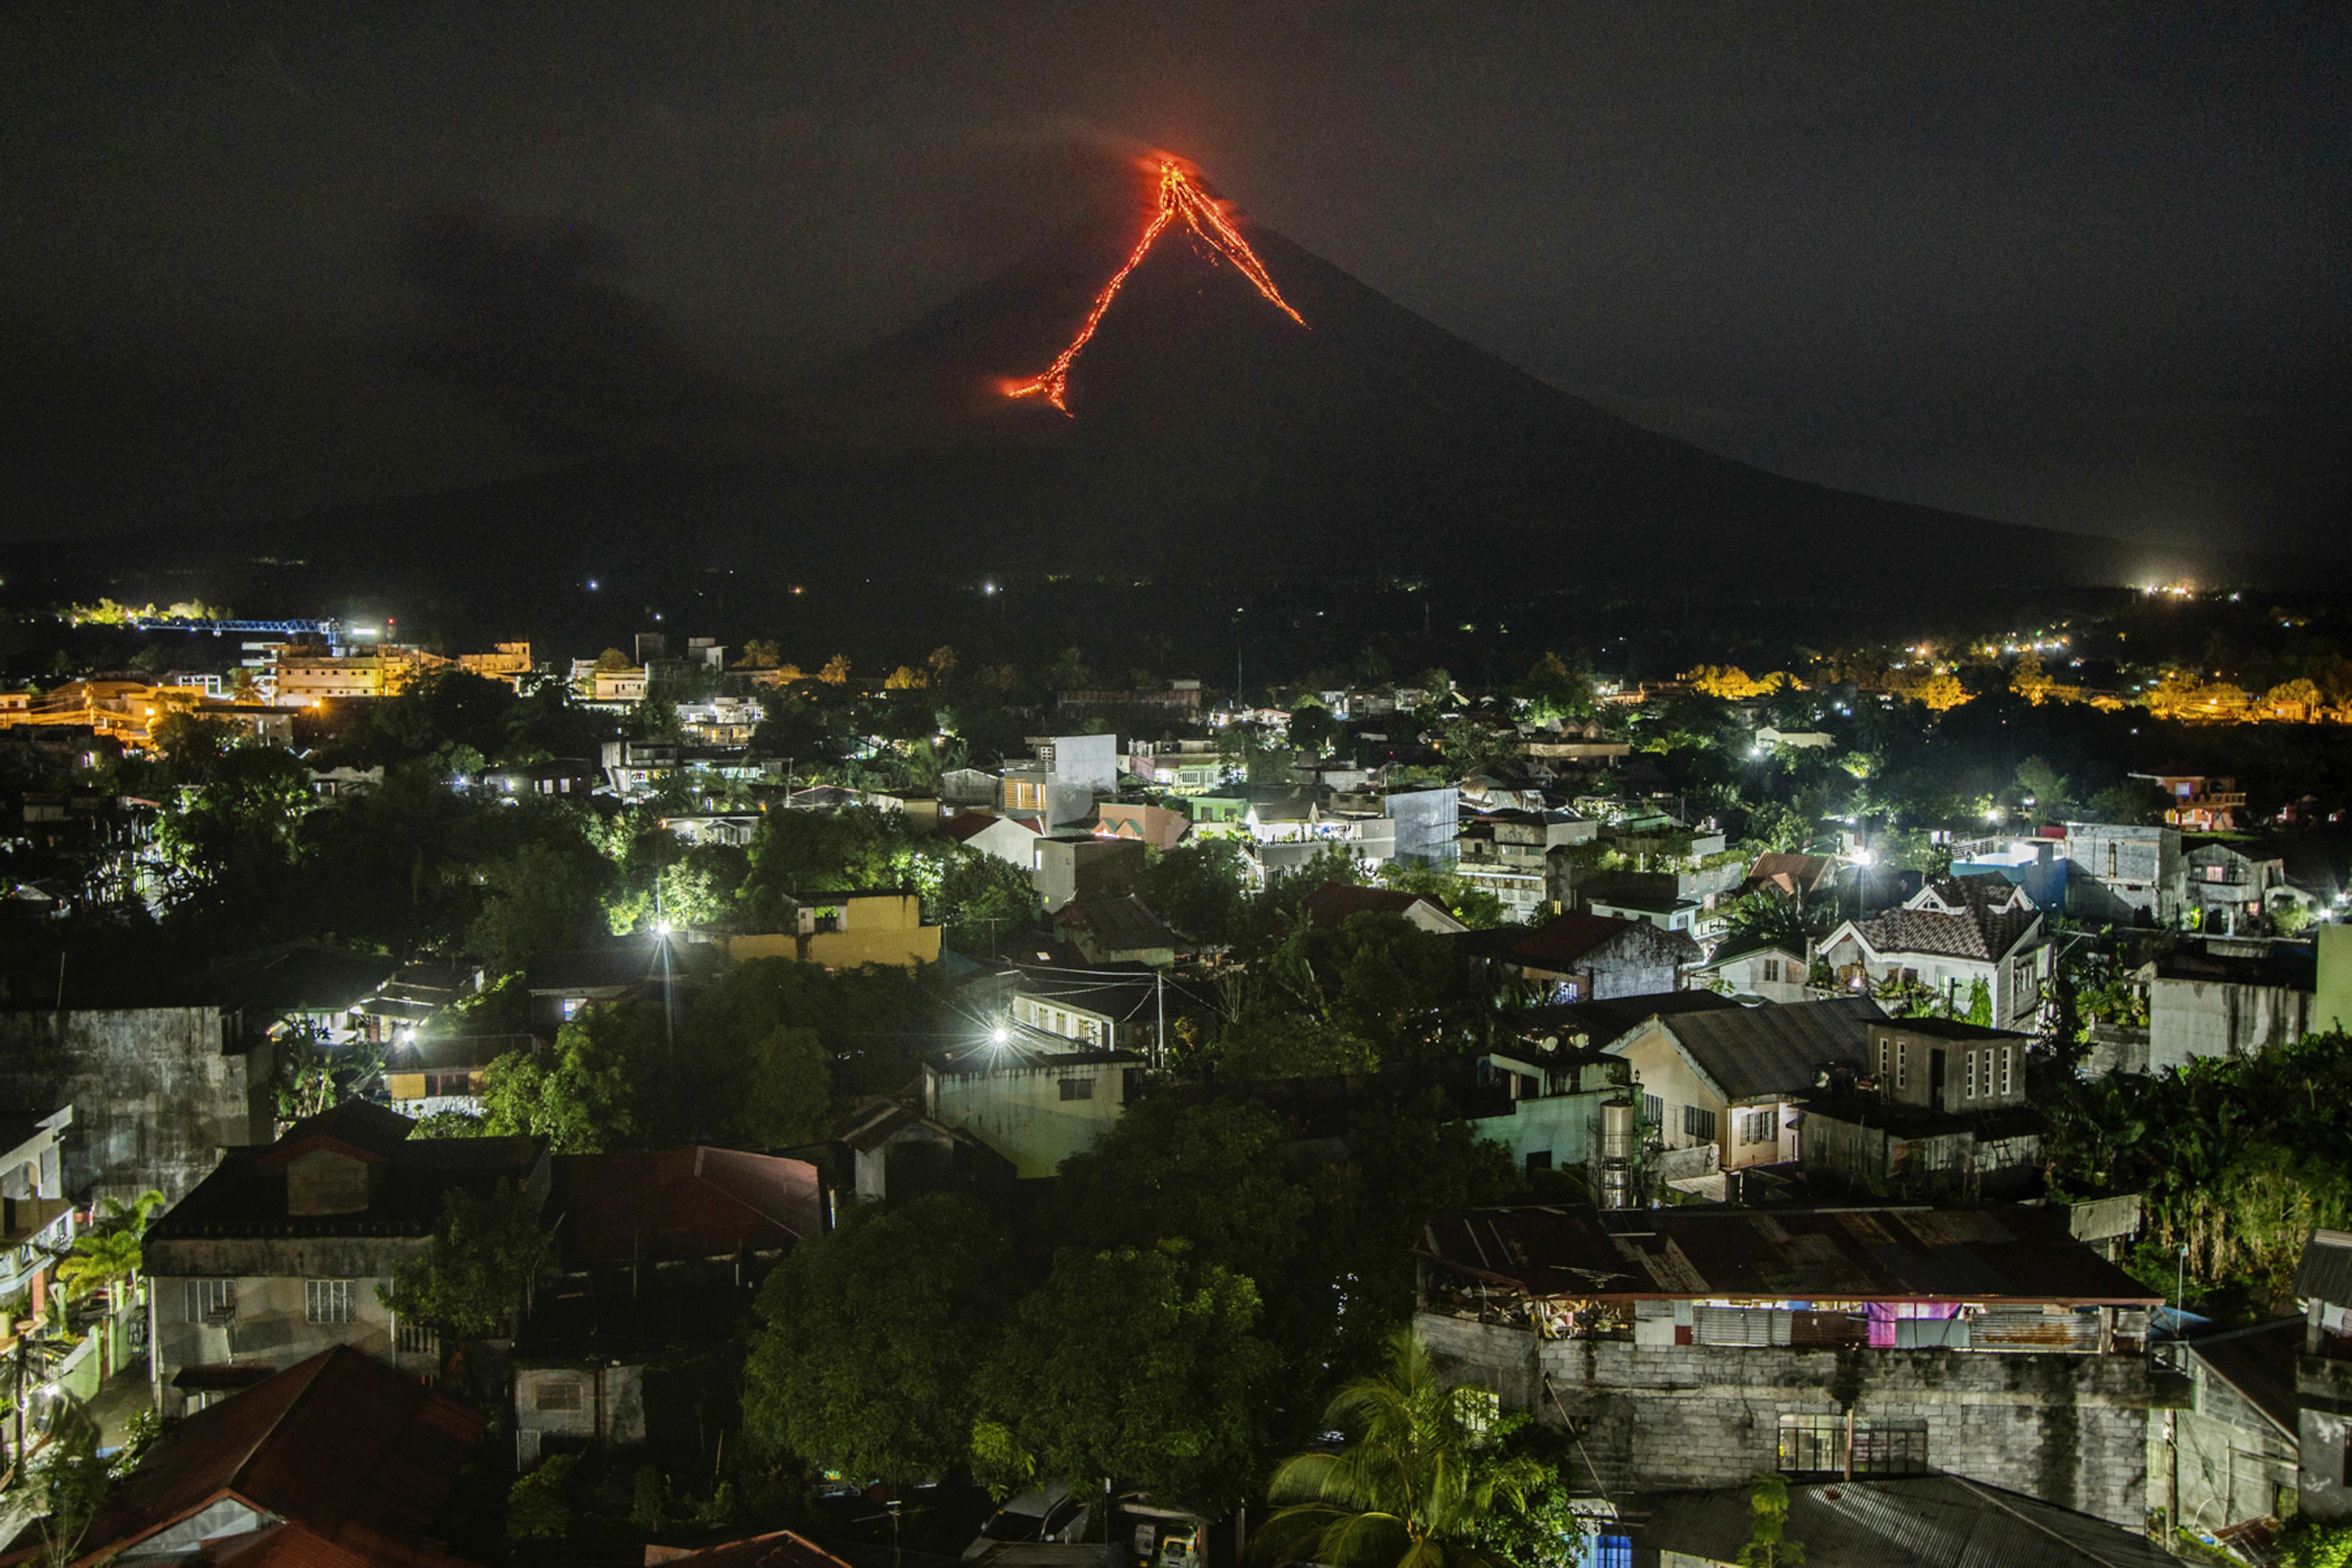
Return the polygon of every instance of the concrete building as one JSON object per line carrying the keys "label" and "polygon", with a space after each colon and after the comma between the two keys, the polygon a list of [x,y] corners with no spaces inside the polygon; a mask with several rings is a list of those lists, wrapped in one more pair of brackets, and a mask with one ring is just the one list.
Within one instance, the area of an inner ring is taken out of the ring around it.
{"label": "concrete building", "polygon": [[[1378,796],[1378,813],[1395,823],[1392,838],[1394,858],[1412,863],[1448,868],[1454,859],[1461,795],[1456,785],[1428,788],[1387,790]],[[1343,808],[1345,801],[1335,797],[1334,809]]]}
{"label": "concrete building", "polygon": [[2235,940],[2212,938],[2187,943],[2144,964],[2136,975],[2148,994],[2148,1071],[2162,1071],[2198,1058],[2246,1054],[2297,1040],[2316,1026],[2317,963],[2313,944],[2258,938]]}
{"label": "concrete building", "polygon": [[2185,906],[2187,873],[2179,830],[2175,827],[2071,823],[2065,824],[2066,912],[2074,918],[2122,924],[2145,923],[2171,926]]}
{"label": "concrete building", "polygon": [[1580,912],[1559,915],[1507,949],[1503,963],[1548,991],[1547,1000],[1561,1004],[1601,1000],[1681,989],[1684,972],[1702,961],[1701,949],[1685,932],[1663,931],[1648,922]]}
{"label": "concrete building", "polygon": [[75,1113],[62,1145],[62,1191],[85,1202],[111,1195],[128,1200],[152,1187],[176,1201],[213,1170],[224,1151],[269,1142],[274,1125],[274,1050],[268,1035],[234,1005],[192,1004],[173,1005],[56,1008],[21,1005],[0,1008],[0,1105],[40,1116],[69,1105]]}
{"label": "concrete building", "polygon": [[2285,889],[2284,861],[2276,858],[2256,858],[2221,843],[2203,845],[2186,855],[2188,906],[2198,913],[2203,931],[2231,933],[2257,929],[2273,894]]}
{"label": "concrete building", "polygon": [[1480,816],[1461,830],[1456,841],[1456,875],[1494,895],[1504,904],[1506,918],[1525,923],[1534,919],[1550,897],[1550,853],[1556,848],[1591,841],[1597,836],[1599,824],[1564,812],[1505,810]]}
{"label": "concrete building", "polygon": [[2291,1515],[2299,1486],[2299,1438],[2295,1369],[2305,1334],[2305,1321],[2299,1316],[2164,1345],[2160,1351],[2189,1381],[2190,1393],[2179,1408],[2151,1412],[2148,1433],[2148,1509],[2174,1528],[2227,1542]]}
{"label": "concrete building", "polygon": [[1600,1108],[1604,1102],[1623,1098],[1632,1087],[1632,1066],[1624,1058],[1595,1050],[1570,1050],[1543,1052],[1488,1051],[1476,1060],[1477,1081],[1483,1089],[1499,1091],[1503,1103],[1492,1107],[1474,1100],[1465,1110],[1475,1137],[1502,1145],[1524,1171],[1581,1170],[1592,1162],[1598,1151]]}
{"label": "concrete building", "polygon": [[1140,842],[1097,837],[1089,833],[1039,837],[1033,842],[1033,883],[1046,912],[1055,914],[1075,900],[1131,891],[1147,861],[1147,847]]}
{"label": "concrete building", "polygon": [[1147,1061],[1135,1052],[1108,1049],[1063,1050],[1060,1042],[1024,1034],[1001,1046],[992,1043],[934,1058],[923,1064],[923,1114],[950,1130],[964,1130],[1010,1162],[1021,1179],[1053,1177],[1062,1161],[1089,1149],[1114,1124],[1140,1086]]}
{"label": "concrete building", "polygon": [[1800,1107],[1832,1073],[1857,1076],[1865,1069],[1872,1026],[1885,1019],[1875,1001],[1860,997],[1656,1016],[1604,1047],[1630,1062],[1642,1096],[1643,1121],[1669,1151],[1713,1146],[1716,1170],[1789,1163],[1800,1157]]}
{"label": "concrete building", "polygon": [[1105,734],[1026,738],[1034,754],[1031,760],[1006,763],[1002,773],[1000,808],[1006,814],[1033,817],[1045,833],[1055,832],[1087,818],[1093,813],[1097,796],[1115,794],[1118,787],[1118,754],[1116,736]]}
{"label": "concrete building", "polygon": [[231,1151],[218,1167],[152,1224],[142,1242],[149,1289],[151,1375],[157,1405],[167,1415],[196,1408],[209,1398],[337,1345],[350,1346],[415,1375],[437,1370],[440,1346],[429,1327],[402,1321],[377,1298],[398,1263],[426,1256],[448,1192],[488,1197],[504,1184],[544,1201],[549,1170],[541,1146],[530,1138],[410,1139],[415,1123],[379,1106],[350,1100],[296,1125],[268,1149]]}
{"label": "concrete building", "polygon": [[2294,1373],[2298,1419],[2298,1510],[2320,1521],[2352,1521],[2352,1233],[2321,1227],[2308,1240],[2293,1289],[2305,1314],[2305,1333]]}
{"label": "concrete building", "polygon": [[2183,1386],[2151,1371],[2146,1352],[2149,1311],[2161,1299],[2070,1235],[2067,1214],[2048,1208],[1753,1210],[1698,1205],[1613,1213],[1559,1208],[1487,1209],[1433,1220],[1412,1250],[1422,1268],[1417,1329],[1445,1373],[1494,1388],[1505,1406],[1577,1433],[1580,1466],[1603,1493],[1742,1486],[1758,1470],[1859,1479],[1942,1472],[2011,1489],[2125,1526],[2145,1523],[2147,1412],[2179,1403]]}
{"label": "concrete building", "polygon": [[1864,1079],[1833,1079],[1828,1092],[1806,1099],[1802,1106],[1801,1163],[1807,1170],[1832,1173],[1857,1191],[1914,1195],[1955,1195],[1970,1199],[2032,1197],[2039,1194],[2044,1121],[2029,1104],[2026,1079],[2027,1036],[1942,1019],[1906,1018],[1870,1024]]}

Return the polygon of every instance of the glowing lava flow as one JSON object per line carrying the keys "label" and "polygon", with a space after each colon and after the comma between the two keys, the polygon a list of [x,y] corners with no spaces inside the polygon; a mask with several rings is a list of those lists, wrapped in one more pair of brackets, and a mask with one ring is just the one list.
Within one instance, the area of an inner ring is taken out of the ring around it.
{"label": "glowing lava flow", "polygon": [[1175,161],[1160,163],[1159,204],[1154,216],[1128,258],[1103,288],[1074,339],[1045,373],[1032,380],[1006,385],[1007,395],[1018,397],[1043,394],[1053,405],[1066,414],[1067,371],[1095,332],[1125,280],[1165,229],[1180,218],[1237,268],[1266,300],[1304,327],[1303,318],[1284,300],[1258,258],[1227,218]]}

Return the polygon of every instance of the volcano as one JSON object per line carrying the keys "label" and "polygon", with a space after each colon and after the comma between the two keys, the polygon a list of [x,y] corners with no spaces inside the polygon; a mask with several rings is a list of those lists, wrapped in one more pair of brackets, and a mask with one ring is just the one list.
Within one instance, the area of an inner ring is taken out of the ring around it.
{"label": "volcano", "polygon": [[[1275,573],[1843,602],[1985,589],[2191,579],[2310,583],[2300,563],[2176,551],[1984,520],[1831,489],[1735,462],[1634,426],[1440,329],[1269,228],[1247,222],[1189,170],[1184,191],[1139,174],[1131,202],[1079,225],[868,350],[765,399],[698,451],[625,459],[256,528],[247,547],[304,557],[330,591],[474,597],[489,605],[587,576],[730,574],[739,586],[817,578],[934,583],[1017,571],[1248,582]],[[157,532],[153,549],[218,552],[222,542]]]}

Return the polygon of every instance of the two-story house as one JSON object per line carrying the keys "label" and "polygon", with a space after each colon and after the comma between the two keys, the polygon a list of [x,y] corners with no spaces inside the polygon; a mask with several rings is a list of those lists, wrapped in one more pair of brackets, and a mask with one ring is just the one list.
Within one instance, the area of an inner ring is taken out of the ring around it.
{"label": "two-story house", "polygon": [[488,1198],[504,1184],[543,1202],[549,1168],[540,1142],[528,1138],[412,1139],[415,1121],[367,1102],[348,1101],[296,1125],[268,1148],[231,1150],[213,1173],[152,1225],[142,1240],[149,1286],[151,1373],[158,1405],[176,1415],[334,1345],[352,1346],[411,1373],[431,1373],[439,1365],[439,1347],[429,1327],[400,1319],[377,1296],[398,1263],[427,1255],[447,1194],[456,1190]]}
{"label": "two-story house", "polygon": [[2202,930],[2232,934],[2253,926],[2263,916],[2272,895],[2285,886],[2284,861],[2278,858],[2255,858],[2224,844],[2203,845],[2187,854],[2187,906],[2199,913]]}
{"label": "two-story house", "polygon": [[1591,841],[1598,833],[1598,824],[1563,812],[1508,809],[1484,814],[1464,827],[1456,841],[1456,874],[1471,884],[1496,896],[1504,905],[1505,918],[1524,923],[1536,918],[1549,897],[1550,854],[1555,847]]}
{"label": "two-story house", "polygon": [[1905,1018],[1870,1024],[1864,1077],[1843,1079],[1803,1104],[1802,1164],[1840,1177],[1857,1190],[1981,1197],[2025,1197],[2038,1194],[2044,1121],[2029,1105],[2026,1080],[2027,1036],[1945,1019]]}
{"label": "two-story house", "polygon": [[1713,1147],[1714,1161],[1675,1161],[1692,1173],[1783,1163],[1801,1157],[1800,1109],[1828,1076],[1863,1071],[1872,1026],[1884,1021],[1884,1012],[1867,996],[1661,1015],[1607,1044],[1606,1050],[1631,1061],[1641,1093],[1642,1121],[1668,1151]]}
{"label": "two-story house", "polygon": [[1916,984],[1942,996],[1956,1012],[1968,1012],[1979,983],[1986,988],[1993,1027],[2030,1029],[2044,1005],[2053,957],[2042,914],[2016,886],[1997,876],[1960,878],[1924,888],[1902,907],[1873,918],[1843,921],[1819,948],[1839,984],[1856,991],[1888,983]]}

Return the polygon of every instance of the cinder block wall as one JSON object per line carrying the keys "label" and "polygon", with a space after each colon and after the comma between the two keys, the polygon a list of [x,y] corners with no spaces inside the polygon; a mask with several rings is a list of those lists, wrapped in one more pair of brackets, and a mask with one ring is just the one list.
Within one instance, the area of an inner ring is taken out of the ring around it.
{"label": "cinder block wall", "polygon": [[2136,1528],[2145,1523],[2147,1411],[2161,1403],[2145,1363],[2138,1357],[1920,1351],[1640,1346],[1612,1341],[1539,1342],[1528,1331],[1423,1313],[1417,1323],[1425,1343],[1449,1373],[1492,1386],[1507,1406],[1528,1409],[1549,1426],[1573,1425],[1605,1485],[1612,1491],[1729,1487],[1777,1466],[1780,1415],[1842,1415],[1851,1404],[1862,1419],[1923,1419],[1927,1426],[1927,1465]]}

